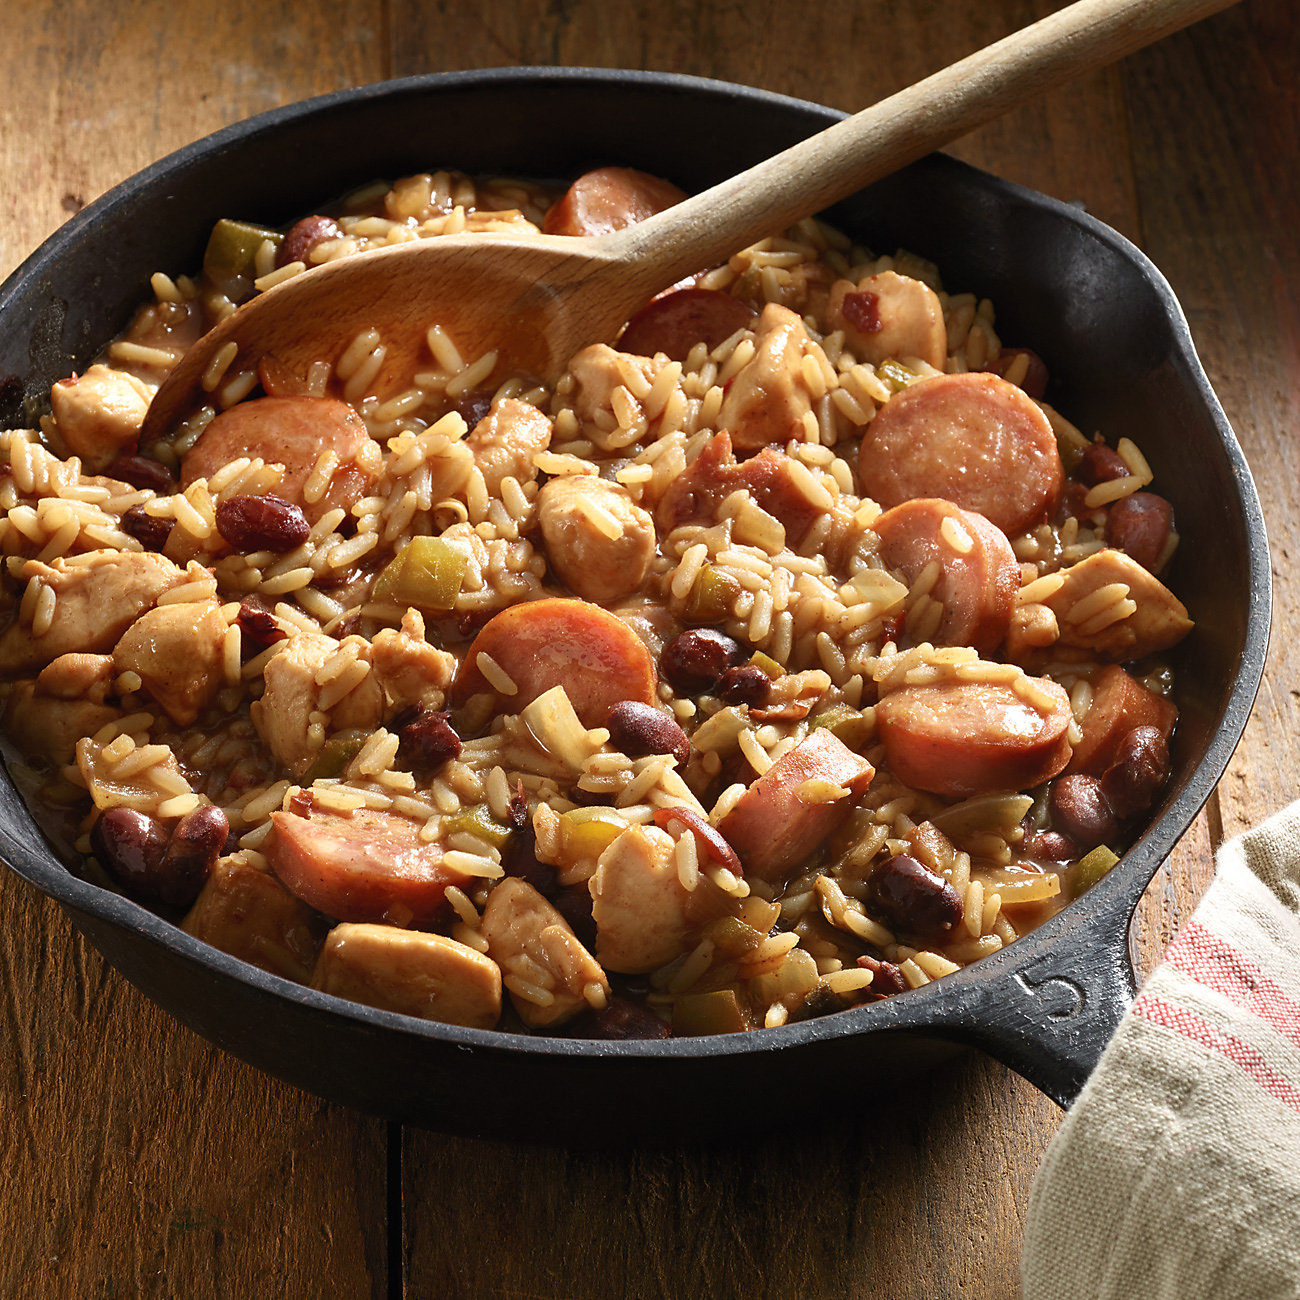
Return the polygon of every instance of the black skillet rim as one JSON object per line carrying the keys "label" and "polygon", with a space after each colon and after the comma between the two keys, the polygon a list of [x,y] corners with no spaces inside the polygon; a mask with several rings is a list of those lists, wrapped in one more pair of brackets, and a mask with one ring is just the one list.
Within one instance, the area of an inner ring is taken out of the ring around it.
{"label": "black skillet rim", "polygon": [[[908,995],[794,1024],[721,1036],[626,1042],[521,1035],[428,1022],[335,998],[262,971],[208,946],[138,904],[78,878],[51,852],[38,856],[6,836],[6,866],[75,914],[83,913],[169,950],[182,958],[288,1002],[367,1025],[469,1049],[559,1057],[658,1059],[741,1056],[794,1049],[809,1043],[898,1029],[952,1029],[953,1018],[940,1013],[939,1000],[995,983],[1013,967],[1023,970],[1043,951],[1064,940],[1096,911],[1117,912],[1125,927],[1148,882],[1204,804],[1223,773],[1245,727],[1263,672],[1269,635],[1271,576],[1264,518],[1246,459],[1197,357],[1186,319],[1168,282],[1144,253],[1121,235],[1077,207],[1009,182],[940,153],[913,164],[972,176],[1003,201],[1026,204],[1076,224],[1135,264],[1155,289],[1172,330],[1183,377],[1210,413],[1233,471],[1249,544],[1250,591],[1242,660],[1217,731],[1177,795],[1112,872],[1082,898],[1008,948]],[[192,163],[298,120],[371,99],[396,98],[430,88],[523,82],[632,85],[746,99],[821,116],[828,124],[842,114],[804,100],[718,80],[674,74],[604,69],[535,67],[490,69],[409,77],[331,93],[258,114],[182,147],[114,187],[58,229],[0,287],[0,320],[11,296],[78,239],[87,226],[149,185]],[[978,1042],[979,1024],[957,1027]]]}

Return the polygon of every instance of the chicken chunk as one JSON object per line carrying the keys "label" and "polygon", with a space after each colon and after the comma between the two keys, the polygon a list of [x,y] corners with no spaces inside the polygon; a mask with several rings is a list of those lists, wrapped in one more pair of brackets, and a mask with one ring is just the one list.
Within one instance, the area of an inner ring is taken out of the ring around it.
{"label": "chicken chunk", "polygon": [[679,880],[672,837],[660,829],[633,825],[617,837],[601,855],[589,885],[593,903],[592,912],[597,930],[596,957],[605,969],[621,973],[644,973],[664,964],[683,953],[691,927],[687,917],[687,892]]}
{"label": "chicken chunk", "polygon": [[617,424],[612,410],[615,392],[626,385],[629,374],[639,374],[648,383],[653,381],[658,368],[652,359],[617,351],[605,344],[595,344],[581,350],[570,360],[569,368],[575,379],[574,410],[584,427],[611,429]]}
{"label": "chicken chunk", "polygon": [[341,924],[330,931],[315,970],[311,986],[333,996],[422,1019],[483,1029],[493,1028],[499,1018],[501,1009],[501,971],[491,958],[466,945],[441,935],[409,931],[376,924]]}
{"label": "chicken chunk", "polygon": [[756,355],[737,372],[727,391],[718,416],[718,426],[730,432],[733,446],[745,452],[801,436],[804,418],[812,409],[812,399],[800,373],[804,347],[809,341],[801,319],[788,308],[770,302],[760,316],[755,329]]}
{"label": "chicken chunk", "polygon": [[424,618],[415,609],[408,609],[400,629],[383,629],[375,636],[371,646],[372,671],[383,691],[389,710],[396,711],[410,705],[434,709],[442,707],[457,666],[456,657],[426,642]]}
{"label": "chicken chunk", "polygon": [[1055,592],[1041,599],[1057,618],[1060,643],[1086,650],[1116,661],[1127,661],[1171,648],[1189,632],[1193,625],[1183,604],[1153,575],[1129,555],[1108,547],[1059,572],[1064,582]]}
{"label": "chicken chunk", "polygon": [[77,743],[82,737],[93,734],[120,715],[120,711],[110,705],[87,698],[62,697],[44,692],[39,680],[17,682],[9,693],[4,713],[5,729],[24,754],[30,757],[41,756],[63,766],[75,761]]}
{"label": "chicken chunk", "polygon": [[117,642],[112,659],[119,672],[134,671],[140,676],[144,688],[179,726],[189,726],[215,698],[224,681],[223,658],[227,625],[215,600],[163,605],[140,616]]}
{"label": "chicken chunk", "polygon": [[[323,732],[312,733],[313,714],[327,713],[331,730],[360,729],[370,731],[379,725],[383,714],[383,692],[367,660],[368,648],[361,638],[348,638],[344,644],[320,634],[302,632],[292,636],[265,666],[265,694],[251,706],[251,717],[259,733],[280,762],[297,777],[306,774],[325,743]],[[365,670],[344,668],[343,673],[320,684],[317,679],[328,662],[350,642],[357,650],[357,662],[365,665]],[[345,674],[356,679],[350,690],[338,695]]]}
{"label": "chicken chunk", "polygon": [[317,913],[290,893],[272,873],[245,860],[242,854],[219,860],[181,927],[188,933],[222,951],[269,972],[305,985],[311,978],[320,947],[324,925]]}
{"label": "chicken chunk", "polygon": [[830,299],[830,326],[844,330],[846,345],[857,359],[877,365],[890,358],[917,358],[939,371],[945,368],[948,338],[939,296],[924,282],[888,270],[861,280],[855,287],[851,281],[841,280],[833,286]]}
{"label": "chicken chunk", "polygon": [[[481,933],[488,943],[488,955],[497,962],[518,1014],[530,1027],[539,1028],[562,1023],[590,1005],[586,991],[595,987],[599,1006],[610,991],[605,972],[577,938],[561,914],[533,886],[515,877],[502,880],[491,892],[482,916]],[[551,1000],[541,1005],[524,985],[541,989]]]}
{"label": "chicken chunk", "polygon": [[538,516],[551,565],[573,593],[587,600],[603,604],[627,597],[638,591],[646,579],[655,549],[655,530],[652,516],[633,502],[625,488],[590,474],[550,479],[538,495]]}
{"label": "chicken chunk", "polygon": [[89,699],[101,704],[109,692],[115,673],[114,661],[111,655],[73,652],[57,657],[38,674],[37,683],[39,691],[47,696],[64,699]]}
{"label": "chicken chunk", "polygon": [[186,580],[184,571],[164,557],[153,553],[105,551],[69,560],[58,558],[48,565],[34,560],[24,564],[20,575],[29,582],[39,583],[54,593],[55,601],[52,620],[44,631],[36,635],[28,624],[13,623],[0,638],[0,673],[15,674],[42,666],[69,652],[110,652],[126,628],[165,592]]}
{"label": "chicken chunk", "polygon": [[51,409],[63,440],[71,454],[80,457],[86,471],[96,474],[125,452],[133,451],[151,398],[150,388],[133,375],[95,363],[80,376],[58,381],[51,389]]}
{"label": "chicken chunk", "polygon": [[542,411],[526,402],[512,398],[505,398],[495,404],[489,413],[477,423],[465,441],[483,475],[488,492],[498,496],[503,478],[512,477],[522,484],[536,479],[538,473],[533,457],[549,448],[552,432],[552,422]]}

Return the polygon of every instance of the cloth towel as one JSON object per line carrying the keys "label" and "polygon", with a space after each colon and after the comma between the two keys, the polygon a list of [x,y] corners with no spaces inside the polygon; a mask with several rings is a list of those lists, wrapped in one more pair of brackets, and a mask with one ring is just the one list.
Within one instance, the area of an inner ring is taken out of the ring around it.
{"label": "cloth towel", "polygon": [[1285,1300],[1300,1296],[1300,809],[1299,802],[1221,848],[1214,882],[1132,1006],[1046,1154],[1031,1193],[1022,1266],[1023,1300]]}

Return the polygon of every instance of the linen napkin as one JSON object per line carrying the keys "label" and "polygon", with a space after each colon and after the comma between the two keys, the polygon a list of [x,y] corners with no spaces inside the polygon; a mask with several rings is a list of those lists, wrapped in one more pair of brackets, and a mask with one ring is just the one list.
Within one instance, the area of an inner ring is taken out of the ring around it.
{"label": "linen napkin", "polygon": [[1277,1300],[1300,1296],[1300,809],[1300,802],[1220,848],[1214,882],[1132,1006],[1046,1154],[1031,1193],[1022,1268],[1023,1300]]}

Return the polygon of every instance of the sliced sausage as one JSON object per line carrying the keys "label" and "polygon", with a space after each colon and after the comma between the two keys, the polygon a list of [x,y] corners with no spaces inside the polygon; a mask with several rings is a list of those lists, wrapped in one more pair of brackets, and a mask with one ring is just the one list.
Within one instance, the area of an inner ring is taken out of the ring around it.
{"label": "sliced sausage", "polygon": [[1105,535],[1108,546],[1120,549],[1153,574],[1159,572],[1173,527],[1173,508],[1166,499],[1154,493],[1137,492],[1114,503],[1107,516]]}
{"label": "sliced sausage", "polygon": [[[285,475],[273,492],[301,507],[308,520],[313,523],[332,508],[348,509],[365,493],[373,479],[373,472],[356,462],[371,440],[365,425],[352,407],[336,399],[299,396],[261,398],[241,403],[215,416],[182,461],[181,489],[201,478],[208,478],[225,465],[242,456],[285,465]],[[322,497],[307,503],[303,491],[322,453],[333,450],[339,462]]]}
{"label": "sliced sausage", "polygon": [[428,1020],[483,1029],[492,1028],[499,1018],[501,1007],[501,971],[493,960],[475,949],[442,935],[414,932],[387,925],[342,924],[330,931],[312,977],[312,987],[347,1000]]}
{"label": "sliced sausage", "polygon": [[983,516],[938,498],[920,498],[897,505],[880,516],[872,527],[881,538],[880,556],[888,567],[901,570],[911,586],[931,562],[938,565],[939,575],[929,592],[945,611],[933,640],[940,645],[971,645],[982,653],[992,651],[1006,637],[1020,580],[1019,565],[1006,535]]}
{"label": "sliced sausage", "polygon": [[1178,708],[1169,700],[1148,689],[1118,665],[1111,665],[1103,669],[1093,684],[1092,701],[1080,725],[1082,738],[1075,748],[1069,771],[1101,776],[1114,761],[1121,742],[1131,730],[1141,727],[1155,727],[1167,741],[1178,718]]}
{"label": "sliced sausage", "polygon": [[1169,649],[1184,638],[1193,625],[1183,604],[1156,578],[1129,554],[1107,547],[1060,571],[1062,586],[1041,600],[1057,618],[1060,643],[1093,652],[1115,661],[1127,661]]}
{"label": "sliced sausage", "polygon": [[672,360],[685,362],[694,345],[702,340],[710,351],[739,330],[751,324],[756,314],[748,304],[725,292],[695,288],[687,288],[669,292],[657,297],[635,314],[624,329],[616,344],[619,351],[647,356],[664,353]]}
{"label": "sliced sausage", "polygon": [[515,714],[554,686],[563,685],[582,724],[589,728],[601,727],[613,706],[626,699],[650,704],[656,700],[656,673],[648,649],[624,621],[593,604],[579,600],[550,598],[509,607],[493,617],[481,630],[467,652],[452,687],[451,700],[457,707],[477,693],[495,693],[477,660],[484,653],[514,682],[516,692],[500,696],[503,706]]}
{"label": "sliced sausage", "polygon": [[632,500],[625,487],[591,475],[575,475],[550,479],[537,495],[538,517],[550,563],[563,582],[581,598],[606,604],[636,593],[645,581],[655,550],[655,531],[653,518]]}
{"label": "sliced sausage", "polygon": [[830,295],[830,327],[844,330],[848,349],[859,359],[877,365],[889,358],[918,358],[937,370],[944,370],[947,356],[947,333],[941,303],[936,293],[920,280],[887,271],[864,278],[855,287],[850,280],[837,281]]}
{"label": "sliced sausage", "polygon": [[420,840],[420,824],[390,811],[361,808],[346,816],[314,810],[309,817],[283,811],[272,813],[274,831],[262,849],[279,880],[297,897],[328,916],[343,921],[388,921],[403,925],[428,925],[442,912],[446,887],[465,881],[464,875],[446,865],[442,845]]}
{"label": "sliced sausage", "polygon": [[[875,768],[826,729],[818,729],[784,755],[751,785],[717,828],[739,855],[747,873],[773,883],[784,880],[812,856],[847,818],[857,797],[869,787]],[[821,782],[849,790],[849,796],[823,800],[819,792],[808,788],[808,782]]]}
{"label": "sliced sausage", "polygon": [[1011,683],[962,681],[902,687],[883,697],[876,706],[876,722],[890,768],[903,783],[950,799],[1032,788],[1060,772],[1071,759],[1068,729],[1072,719],[1069,698],[1060,686],[1046,678],[1025,678],[1036,698],[1025,698]]}
{"label": "sliced sausage", "polygon": [[591,171],[578,178],[545,215],[542,228],[546,234],[574,236],[600,236],[638,223],[686,198],[685,192],[664,179],[633,169],[621,167],[606,167]]}
{"label": "sliced sausage", "polygon": [[920,380],[888,400],[868,425],[859,454],[859,471],[866,492],[887,508],[917,497],[941,497],[981,514],[1011,536],[1046,517],[1062,491],[1063,471],[1054,433],[1043,411],[1020,389],[995,375],[974,371]]}
{"label": "sliced sausage", "polygon": [[741,464],[735,461],[730,433],[722,431],[709,442],[687,469],[673,480],[656,509],[656,522],[664,534],[686,523],[713,523],[718,506],[731,492],[747,487],[756,504],[783,524],[788,546],[798,546],[815,520],[831,505],[831,499],[803,466],[784,453],[767,447]]}
{"label": "sliced sausage", "polygon": [[800,316],[780,304],[768,303],[755,326],[756,353],[736,374],[728,386],[717,419],[718,426],[730,431],[735,448],[750,451],[802,436],[803,418],[812,408],[812,398],[802,378],[801,365],[808,337]]}

